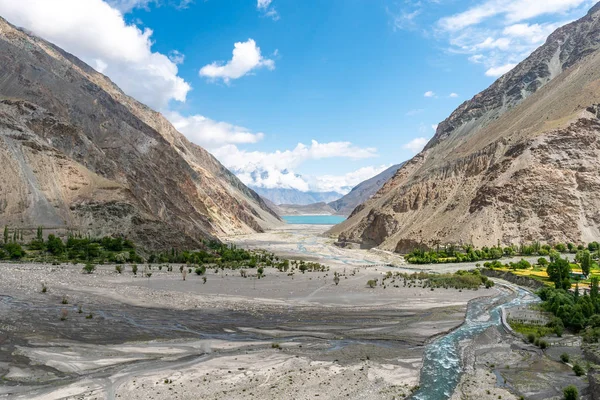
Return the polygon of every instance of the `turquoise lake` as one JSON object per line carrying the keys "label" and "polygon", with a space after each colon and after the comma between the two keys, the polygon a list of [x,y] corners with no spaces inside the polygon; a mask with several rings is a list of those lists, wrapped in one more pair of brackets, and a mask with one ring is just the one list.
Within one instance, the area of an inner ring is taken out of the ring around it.
{"label": "turquoise lake", "polygon": [[290,224],[297,224],[320,225],[334,225],[343,222],[346,218],[342,216],[326,215],[296,215],[294,216],[282,216],[283,220]]}

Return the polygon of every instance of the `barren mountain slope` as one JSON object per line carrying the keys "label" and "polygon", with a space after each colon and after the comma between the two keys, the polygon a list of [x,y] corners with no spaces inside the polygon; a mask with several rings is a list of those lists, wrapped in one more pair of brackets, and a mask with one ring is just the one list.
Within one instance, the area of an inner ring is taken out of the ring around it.
{"label": "barren mountain slope", "polygon": [[403,164],[398,164],[391,167],[371,178],[362,182],[353,188],[348,194],[337,200],[329,203],[329,206],[333,208],[336,214],[345,216],[350,215],[354,208],[367,200],[379,190],[395,173]]}
{"label": "barren mountain slope", "polygon": [[463,104],[446,120],[440,124],[434,137],[422,152],[404,165],[373,198],[357,208],[349,220],[335,227],[330,233],[339,234],[339,241],[359,243],[364,247],[378,247],[403,252],[418,246],[439,243],[471,243],[477,246],[526,242],[531,240],[584,242],[598,239],[600,235],[600,125],[598,107],[600,93],[600,3],[580,20],[559,29],[548,38],[547,42],[513,70],[502,77],[488,89]]}
{"label": "barren mountain slope", "polygon": [[0,18],[0,163],[0,225],[7,224],[17,227],[33,227],[40,225],[76,229],[94,234],[122,233],[141,241],[144,245],[165,247],[196,244],[199,239],[225,234],[259,231],[279,223],[279,219],[257,194],[245,186],[205,150],[189,142],[161,115],[126,95],[107,78],[73,56],[46,42],[15,28]]}

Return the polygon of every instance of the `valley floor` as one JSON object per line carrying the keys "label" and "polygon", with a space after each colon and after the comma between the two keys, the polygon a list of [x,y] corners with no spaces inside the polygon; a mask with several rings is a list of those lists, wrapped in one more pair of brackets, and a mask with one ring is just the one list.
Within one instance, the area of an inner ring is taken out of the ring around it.
{"label": "valley floor", "polygon": [[[201,277],[190,273],[184,281],[177,265],[172,272],[153,266],[150,277],[134,276],[129,265],[123,274],[117,274],[112,266],[99,266],[94,275],[81,274],[82,265],[0,264],[0,398],[21,399],[312,399],[397,399],[407,397],[417,387],[426,342],[462,324],[468,301],[483,296],[496,296],[507,289],[453,290],[397,286],[367,288],[368,279],[381,279],[385,272],[399,270],[384,264],[406,267],[398,256],[382,252],[340,249],[332,245],[333,241],[320,235],[327,227],[286,227],[269,233],[228,238],[241,246],[263,248],[294,259],[302,258],[318,261],[331,267],[328,272],[285,273],[266,268],[264,279],[242,278],[239,271],[208,271],[205,284]],[[468,354],[497,349],[502,340],[507,354],[512,354],[511,346],[518,341],[495,328],[494,344],[472,344]],[[490,368],[474,362],[470,370],[476,378],[486,368],[485,386],[497,399],[514,397],[489,377]],[[533,350],[527,350],[528,360],[541,359]],[[333,283],[334,271],[342,275],[338,286]],[[468,381],[463,381],[460,391],[468,387]],[[42,282],[49,290],[41,292]]]}

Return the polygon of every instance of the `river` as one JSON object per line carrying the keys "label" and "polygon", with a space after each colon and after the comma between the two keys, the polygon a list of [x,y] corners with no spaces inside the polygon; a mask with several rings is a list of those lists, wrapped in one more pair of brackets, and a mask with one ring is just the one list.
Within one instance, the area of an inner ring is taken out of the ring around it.
{"label": "river", "polygon": [[494,326],[501,327],[502,323],[502,309],[538,302],[538,298],[522,288],[511,285],[503,285],[508,289],[500,295],[493,297],[486,297],[473,300],[469,304],[464,324],[452,332],[433,341],[428,345],[424,356],[420,379],[420,389],[411,397],[416,400],[441,400],[450,398],[454,392],[460,380],[463,371],[460,350],[460,343],[465,340],[473,339],[490,327]]}

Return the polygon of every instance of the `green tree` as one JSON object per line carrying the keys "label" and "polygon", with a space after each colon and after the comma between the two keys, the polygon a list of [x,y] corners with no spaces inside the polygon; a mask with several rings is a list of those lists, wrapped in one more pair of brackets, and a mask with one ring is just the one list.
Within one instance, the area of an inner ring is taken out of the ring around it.
{"label": "green tree", "polygon": [[5,226],[4,229],[4,244],[7,244],[9,239],[9,233],[8,226]]}
{"label": "green tree", "polygon": [[23,258],[26,254],[26,253],[21,246],[21,245],[15,242],[12,242],[5,245],[4,248],[10,259],[17,260]]}
{"label": "green tree", "polygon": [[559,256],[552,261],[548,266],[546,270],[550,280],[554,283],[557,289],[562,289],[569,290],[571,286],[570,279],[571,268],[568,259],[564,259]]}
{"label": "green tree", "polygon": [[49,234],[46,246],[48,251],[52,254],[56,256],[58,256],[64,253],[65,249],[64,243],[63,243],[61,239],[52,234]]}
{"label": "green tree", "polygon": [[581,252],[581,257],[579,260],[581,264],[582,271],[584,275],[589,276],[591,269],[592,262],[592,258],[591,254],[589,250],[585,250]]}
{"label": "green tree", "polygon": [[567,400],[578,400],[579,396],[578,390],[574,385],[570,385],[563,389],[564,399]]}
{"label": "green tree", "polygon": [[584,369],[579,364],[575,364],[573,367],[573,371],[576,375],[577,376],[583,376],[585,373]]}

